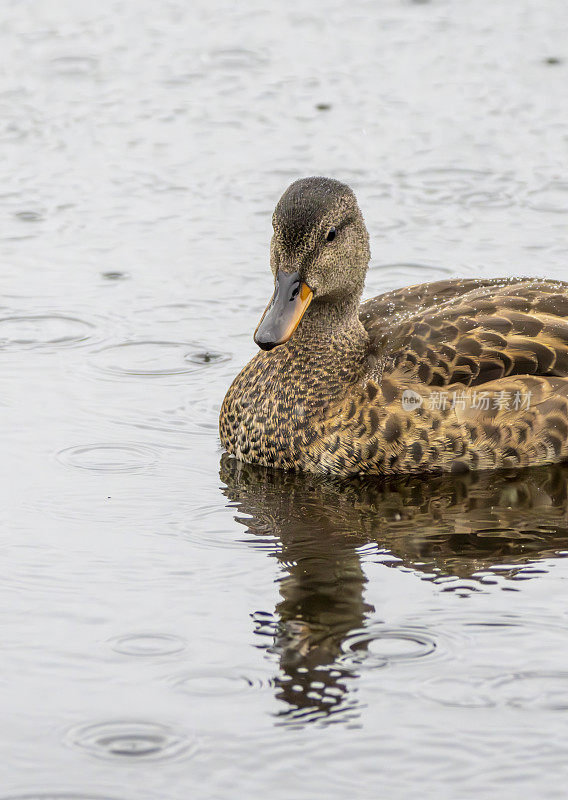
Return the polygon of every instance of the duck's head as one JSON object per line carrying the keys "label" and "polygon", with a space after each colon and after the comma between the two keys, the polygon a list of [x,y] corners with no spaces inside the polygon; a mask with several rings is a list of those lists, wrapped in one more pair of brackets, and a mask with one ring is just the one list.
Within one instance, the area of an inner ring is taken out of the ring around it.
{"label": "duck's head", "polygon": [[273,215],[273,236],[271,242],[271,267],[275,280],[274,294],[255,332],[254,340],[263,350],[269,350],[289,340],[312,303],[312,308],[326,304],[349,307],[358,304],[362,292],[370,255],[368,233],[354,194],[348,186],[336,180],[320,177],[310,177],[293,182],[279,200]]}

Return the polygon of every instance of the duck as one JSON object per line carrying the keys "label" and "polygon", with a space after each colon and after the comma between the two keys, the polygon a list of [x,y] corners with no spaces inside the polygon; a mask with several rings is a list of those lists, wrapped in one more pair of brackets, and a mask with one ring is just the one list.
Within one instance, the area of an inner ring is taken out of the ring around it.
{"label": "duck", "polygon": [[354,193],[347,184],[327,177],[309,177],[294,181],[278,201],[272,219],[270,265],[274,281],[273,295],[253,335],[259,350],[235,378],[222,403],[219,421],[220,442],[228,455],[248,464],[341,478],[535,467],[568,460],[568,283],[560,280],[518,277],[445,279],[393,290],[360,303],[370,259],[369,235]]}

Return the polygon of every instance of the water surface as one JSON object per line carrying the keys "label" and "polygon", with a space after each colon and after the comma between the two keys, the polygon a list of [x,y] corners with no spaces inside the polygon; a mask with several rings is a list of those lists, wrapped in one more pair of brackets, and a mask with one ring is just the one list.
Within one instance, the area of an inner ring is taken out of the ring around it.
{"label": "water surface", "polygon": [[565,279],[568,260],[568,109],[566,100],[568,15],[562,0],[489,3],[411,0],[292,2],[273,8],[258,0],[182,3],[6,0],[0,21],[0,339],[2,464],[0,622],[2,635],[0,800],[172,800],[241,798],[472,798],[564,797],[568,773],[567,469],[561,467],[517,473],[379,483],[318,481],[243,466],[222,456],[216,429],[220,402],[232,377],[255,351],[251,334],[271,292],[268,252],[272,208],[289,181],[322,173],[349,182],[356,191],[371,233],[373,255],[365,296],[410,283],[454,276],[538,275]]}

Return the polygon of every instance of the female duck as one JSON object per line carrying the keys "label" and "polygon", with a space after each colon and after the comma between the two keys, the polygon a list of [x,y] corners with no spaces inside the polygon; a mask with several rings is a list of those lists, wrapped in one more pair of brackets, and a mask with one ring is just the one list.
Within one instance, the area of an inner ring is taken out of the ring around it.
{"label": "female duck", "polygon": [[568,459],[568,283],[541,279],[467,279],[447,280],[395,290],[359,305],[370,255],[368,234],[353,192],[341,182],[324,178],[306,178],[290,185],[274,211],[270,261],[276,289],[254,335],[260,350],[236,378],[225,397],[220,414],[220,433],[223,446],[240,460],[275,467],[343,476],[480,469],[541,465]]}

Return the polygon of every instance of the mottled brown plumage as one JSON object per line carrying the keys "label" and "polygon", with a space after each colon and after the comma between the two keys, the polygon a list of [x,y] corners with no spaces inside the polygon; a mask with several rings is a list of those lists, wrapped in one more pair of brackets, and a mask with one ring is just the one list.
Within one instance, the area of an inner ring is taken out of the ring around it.
{"label": "mottled brown plumage", "polygon": [[568,460],[568,284],[560,281],[521,278],[448,280],[396,290],[359,304],[369,258],[368,235],[353,193],[345,185],[321,177],[294,182],[280,200],[274,213],[270,263],[274,273],[294,274],[313,291],[313,298],[291,338],[268,352],[260,351],[238,375],[226,395],[219,417],[222,446],[242,461],[289,469],[345,476],[532,466]]}

